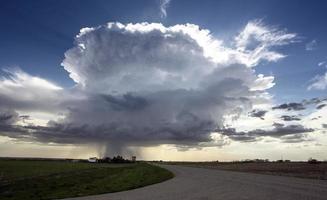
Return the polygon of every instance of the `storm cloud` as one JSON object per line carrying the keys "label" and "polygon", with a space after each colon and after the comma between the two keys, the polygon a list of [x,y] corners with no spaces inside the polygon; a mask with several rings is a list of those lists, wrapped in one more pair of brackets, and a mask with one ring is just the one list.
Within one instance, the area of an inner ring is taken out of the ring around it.
{"label": "storm cloud", "polygon": [[[43,142],[78,144],[83,143],[96,143],[103,144],[111,151],[115,148],[131,145],[146,146],[165,144],[178,145],[182,148],[193,147],[201,147],[226,144],[226,142],[214,140],[212,133],[224,126],[224,116],[229,115],[237,115],[251,111],[255,103],[267,101],[267,90],[274,85],[274,77],[257,74],[254,67],[263,61],[276,62],[285,55],[272,50],[273,46],[280,46],[292,43],[296,35],[265,26],[261,21],[250,21],[227,47],[223,41],[216,38],[208,30],[192,24],[185,24],[166,27],[157,23],[143,23],[131,24],[111,23],[101,26],[81,29],[75,40],[75,46],[66,52],[62,65],[76,84],[73,88],[64,89],[43,79],[18,71],[10,72],[10,77],[5,78],[0,82],[1,104],[21,111],[38,110],[43,112],[60,111],[60,116],[44,125],[30,124],[18,125],[10,122],[10,127],[17,127],[12,133],[1,131],[2,135],[14,138],[24,137]],[[275,126],[273,130],[267,131],[260,130],[238,133],[232,129],[223,131],[224,135],[236,140],[253,140],[261,136],[280,136],[312,131],[301,126]],[[284,104],[273,109],[302,109],[301,105],[293,104]],[[251,116],[263,118],[267,111],[254,111]],[[3,123],[9,120],[11,115],[1,115]],[[18,98],[17,93],[23,94],[22,98]],[[14,85],[23,85],[23,89]]]}

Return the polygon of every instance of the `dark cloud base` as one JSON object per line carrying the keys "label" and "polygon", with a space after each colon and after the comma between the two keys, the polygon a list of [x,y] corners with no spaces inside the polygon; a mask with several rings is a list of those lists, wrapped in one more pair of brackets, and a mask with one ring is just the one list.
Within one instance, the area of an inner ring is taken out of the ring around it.
{"label": "dark cloud base", "polygon": [[285,142],[289,140],[286,139],[290,139],[290,137],[299,139],[297,141],[306,136],[302,133],[313,132],[314,130],[315,129],[307,128],[306,128],[301,125],[286,125],[278,123],[274,123],[273,128],[268,130],[258,129],[253,130],[249,131],[237,131],[233,128],[221,129],[217,131],[227,136],[234,140],[238,141],[249,142],[256,141],[258,138],[270,136],[269,137],[281,138],[280,139]]}

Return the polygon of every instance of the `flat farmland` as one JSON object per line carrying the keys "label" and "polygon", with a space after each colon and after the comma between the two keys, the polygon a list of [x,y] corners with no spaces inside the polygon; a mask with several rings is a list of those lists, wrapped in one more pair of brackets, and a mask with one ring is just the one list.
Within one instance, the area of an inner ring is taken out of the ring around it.
{"label": "flat farmland", "polygon": [[306,162],[284,162],[280,163],[276,162],[260,162],[256,163],[256,162],[252,163],[232,162],[165,162],[168,164],[189,166],[196,167],[200,167],[212,169],[225,170],[244,172],[256,173],[265,174],[296,177],[305,178],[318,179],[327,180],[327,163],[325,162],[320,163],[316,164],[310,164]]}

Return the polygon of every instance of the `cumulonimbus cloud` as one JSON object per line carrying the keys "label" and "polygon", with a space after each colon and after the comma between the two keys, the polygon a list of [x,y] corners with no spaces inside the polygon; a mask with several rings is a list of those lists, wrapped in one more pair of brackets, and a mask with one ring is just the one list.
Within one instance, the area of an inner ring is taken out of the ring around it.
{"label": "cumulonimbus cloud", "polygon": [[[101,26],[82,29],[75,39],[75,46],[66,52],[62,65],[76,83],[75,87],[71,89],[63,89],[53,85],[46,84],[45,92],[52,90],[48,104],[54,104],[63,110],[63,116],[58,120],[49,121],[48,126],[30,125],[20,126],[20,134],[11,134],[7,131],[5,135],[10,137],[29,136],[36,140],[44,142],[67,143],[86,143],[90,142],[110,144],[118,143],[124,145],[142,145],[175,144],[183,147],[201,145],[226,144],[222,142],[213,142],[212,133],[224,125],[224,115],[234,115],[252,110],[252,106],[258,102],[267,101],[267,90],[273,86],[274,76],[257,75],[253,67],[264,61],[274,62],[286,56],[271,49],[275,47],[292,43],[296,35],[267,26],[260,21],[250,21],[230,45],[225,45],[223,41],[215,38],[208,30],[192,24],[185,24],[168,27],[158,23],[143,23],[131,24],[111,23]],[[14,99],[18,97],[14,93],[20,89],[4,85],[7,79],[0,83],[0,92],[11,91],[3,97]],[[35,88],[32,84],[27,88]],[[31,91],[32,95],[37,91]]]}

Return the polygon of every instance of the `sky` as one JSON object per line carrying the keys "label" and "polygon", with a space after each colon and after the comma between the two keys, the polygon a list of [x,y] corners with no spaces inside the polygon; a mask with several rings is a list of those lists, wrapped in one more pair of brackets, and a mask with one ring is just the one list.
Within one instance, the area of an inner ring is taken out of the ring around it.
{"label": "sky", "polygon": [[327,159],[327,114],[327,21],[327,2],[320,0],[312,2],[301,0],[279,1],[248,1],[180,0],[117,1],[101,0],[37,0],[31,1],[1,0],[0,5],[0,142],[0,156],[80,158],[110,156],[121,154],[127,157],[133,155],[145,160],[236,160],[261,158],[274,160],[278,159],[305,160],[311,157],[323,160]]}

